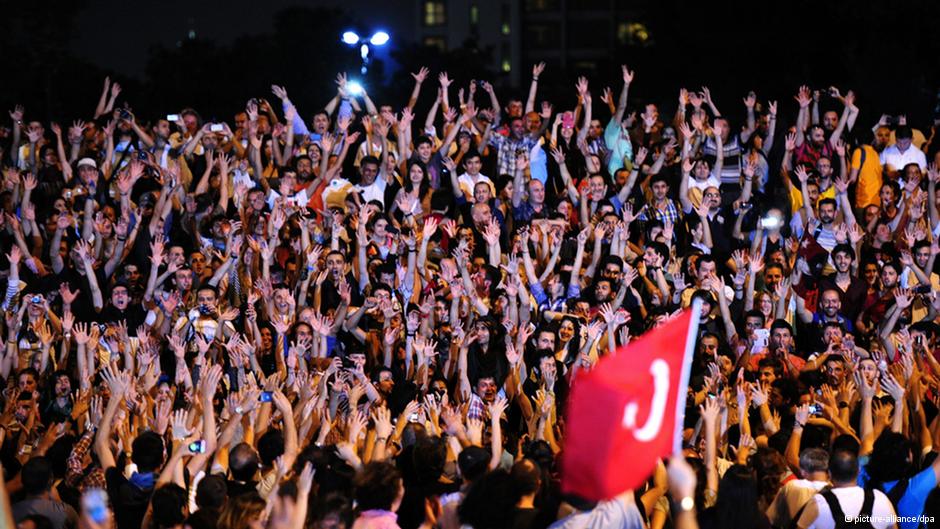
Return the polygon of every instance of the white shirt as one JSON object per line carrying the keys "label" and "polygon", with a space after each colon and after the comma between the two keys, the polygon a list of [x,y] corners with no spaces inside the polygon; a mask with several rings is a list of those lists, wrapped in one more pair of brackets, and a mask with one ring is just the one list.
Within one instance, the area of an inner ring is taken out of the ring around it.
{"label": "white shirt", "polygon": [[379,175],[373,183],[367,186],[355,185],[353,187],[360,196],[364,203],[376,200],[383,204],[383,208],[385,205],[384,200],[387,184],[386,180]]}
{"label": "white shirt", "polygon": [[[287,203],[301,207],[306,207],[309,199],[306,188],[288,197],[287,198]],[[267,201],[269,208],[274,209],[275,201],[282,197],[279,193],[271,188]]]}
{"label": "white shirt", "polygon": [[884,149],[879,156],[881,164],[892,167],[895,171],[901,171],[908,163],[915,163],[919,166],[921,171],[925,171],[927,166],[925,154],[922,151],[911,146],[905,151],[902,154],[895,144]]}
{"label": "white shirt", "polygon": [[778,492],[772,504],[768,507],[766,514],[772,525],[776,527],[788,527],[792,519],[806,503],[811,500],[816,493],[828,485],[827,481],[812,481],[804,479],[798,479],[787,482]]}
{"label": "white shirt", "polygon": [[588,511],[578,512],[561,519],[550,525],[548,529],[608,529],[612,528],[623,529],[643,529],[645,525],[641,514],[633,501],[624,501],[619,498],[598,503],[595,508]]}
{"label": "white shirt", "polygon": [[[849,518],[853,518],[859,515],[864,501],[864,489],[857,486],[851,487],[841,487],[831,489],[836,497],[845,516]],[[885,494],[878,490],[874,490],[874,501],[872,512],[871,525],[880,529],[894,526],[895,509]],[[807,525],[807,529],[834,529],[835,525],[827,502],[822,496],[817,494],[813,497],[818,515],[813,522]],[[801,519],[806,522],[806,516],[811,506],[808,507]]]}
{"label": "white shirt", "polygon": [[490,178],[479,172],[476,177],[472,176],[465,172],[458,177],[458,183],[468,201],[473,202],[474,189],[477,184],[481,182],[486,182],[489,186],[491,191],[491,195],[495,197],[496,195],[495,187]]}

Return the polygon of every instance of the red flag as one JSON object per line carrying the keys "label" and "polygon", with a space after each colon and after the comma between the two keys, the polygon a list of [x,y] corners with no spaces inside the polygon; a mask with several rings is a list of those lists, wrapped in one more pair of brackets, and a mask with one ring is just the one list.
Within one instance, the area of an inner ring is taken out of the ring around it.
{"label": "red flag", "polygon": [[565,446],[562,461],[562,486],[564,492],[574,494],[590,501],[608,499],[642,484],[655,468],[657,459],[677,452],[680,448],[688,381],[699,318],[699,302],[662,326],[646,333],[612,355],[599,361],[592,371],[576,378],[567,410]]}

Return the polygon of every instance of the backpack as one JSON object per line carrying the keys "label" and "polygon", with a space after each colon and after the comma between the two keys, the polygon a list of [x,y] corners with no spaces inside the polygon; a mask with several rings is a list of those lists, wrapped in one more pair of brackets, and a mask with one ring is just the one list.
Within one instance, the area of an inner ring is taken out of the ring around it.
{"label": "backpack", "polygon": [[905,494],[908,488],[910,482],[910,478],[905,478],[898,481],[896,485],[892,488],[890,492],[884,491],[884,483],[874,485],[875,489],[880,490],[888,497],[895,509],[895,512],[900,515],[899,503]]}
{"label": "backpack", "polygon": [[874,498],[874,493],[873,489],[866,487],[864,490],[864,498],[862,507],[857,517],[868,517],[869,521],[867,524],[863,522],[854,523],[854,521],[847,521],[845,515],[837,498],[830,488],[827,487],[818,493],[826,500],[830,509],[836,529],[842,529],[866,527],[873,528],[870,519],[873,510]]}

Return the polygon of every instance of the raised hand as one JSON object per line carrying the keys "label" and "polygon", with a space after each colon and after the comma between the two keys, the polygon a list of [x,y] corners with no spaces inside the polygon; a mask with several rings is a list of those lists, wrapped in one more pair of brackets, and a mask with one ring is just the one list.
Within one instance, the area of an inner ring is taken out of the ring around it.
{"label": "raised hand", "polygon": [[423,83],[427,77],[429,73],[429,71],[427,67],[422,66],[417,73],[411,73],[411,76],[415,79],[416,83]]}

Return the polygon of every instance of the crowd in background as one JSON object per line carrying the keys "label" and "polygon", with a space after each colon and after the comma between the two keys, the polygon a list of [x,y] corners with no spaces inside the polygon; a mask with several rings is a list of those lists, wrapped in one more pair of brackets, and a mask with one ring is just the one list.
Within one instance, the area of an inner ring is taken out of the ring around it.
{"label": "crowd in background", "polygon": [[[485,80],[458,87],[446,73],[417,72],[410,101],[379,104],[340,73],[335,96],[322,109],[296,108],[281,85],[249,101],[228,121],[207,121],[192,107],[164,116],[135,116],[132,95],[106,79],[97,106],[42,124],[17,105],[0,137],[3,173],[0,222],[2,321],[0,460],[15,523],[22,529],[317,528],[839,527],[845,517],[901,515],[899,527],[916,528],[938,512],[940,365],[937,354],[940,230],[934,126],[896,115],[861,124],[854,92],[800,87],[790,102],[684,88],[641,107],[628,103],[634,72],[623,66],[621,87],[597,88],[581,77],[562,101],[539,100],[540,63],[525,98],[507,98]],[[683,452],[660,464],[643,487],[598,503],[562,493],[559,455],[565,448],[565,404],[579,376],[641,334],[664,323],[697,300],[702,304],[683,432]],[[740,122],[731,122],[719,106],[744,105]],[[414,115],[417,100],[434,98],[427,116]]]}

